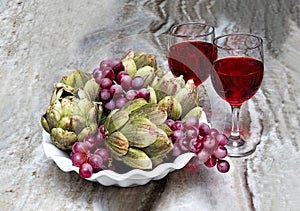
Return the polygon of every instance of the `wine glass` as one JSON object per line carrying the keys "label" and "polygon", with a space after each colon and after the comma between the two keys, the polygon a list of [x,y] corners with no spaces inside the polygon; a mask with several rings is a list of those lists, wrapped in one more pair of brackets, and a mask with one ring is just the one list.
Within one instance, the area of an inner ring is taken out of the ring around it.
{"label": "wine glass", "polygon": [[218,95],[230,104],[232,111],[232,125],[231,132],[227,146],[229,156],[234,157],[241,157],[249,155],[255,151],[256,146],[249,141],[246,141],[241,135],[239,131],[239,117],[240,109],[243,103],[253,97],[259,88],[263,79],[264,71],[263,44],[262,38],[249,34],[228,34],[215,38],[213,43],[217,56],[213,64],[214,69],[212,70],[211,77],[213,86]]}
{"label": "wine glass", "polygon": [[192,80],[197,87],[205,81],[209,76],[211,71],[213,58],[213,47],[212,42],[215,36],[215,30],[213,26],[207,25],[202,23],[194,22],[189,22],[191,23],[186,23],[175,25],[170,29],[168,39],[168,60],[170,69],[174,76],[178,77],[182,75],[185,81]]}

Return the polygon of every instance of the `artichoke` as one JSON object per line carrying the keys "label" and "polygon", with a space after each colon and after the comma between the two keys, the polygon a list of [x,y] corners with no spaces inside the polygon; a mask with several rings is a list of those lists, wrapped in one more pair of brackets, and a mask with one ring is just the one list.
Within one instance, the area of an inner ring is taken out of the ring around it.
{"label": "artichoke", "polygon": [[97,131],[102,113],[102,105],[92,101],[97,97],[96,92],[98,92],[99,86],[96,86],[94,81],[89,74],[86,74],[79,70],[76,70],[68,76],[64,76],[60,82],[54,85],[52,96],[49,105],[41,118],[41,123],[43,127],[50,135],[51,140],[56,147],[63,150],[70,150],[75,142],[83,140],[86,135],[94,135]]}
{"label": "artichoke", "polygon": [[[163,129],[159,128],[167,118],[167,114],[165,110],[157,104],[151,104],[138,99],[130,101],[121,109],[112,111],[112,116],[106,119],[105,125],[105,129],[108,133],[106,144],[111,153],[115,156],[116,159],[121,160],[130,167],[142,169],[152,169],[153,163],[157,164],[156,160],[161,157],[165,156],[173,147],[171,140],[168,139],[168,135]],[[112,119],[114,119],[114,125],[118,125],[118,131],[111,130]],[[129,119],[125,121],[124,113],[129,114]]]}

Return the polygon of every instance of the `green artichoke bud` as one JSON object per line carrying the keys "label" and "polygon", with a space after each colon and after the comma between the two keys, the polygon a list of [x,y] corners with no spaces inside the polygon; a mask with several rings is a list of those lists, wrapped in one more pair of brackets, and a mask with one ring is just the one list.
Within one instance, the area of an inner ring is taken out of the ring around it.
{"label": "green artichoke bud", "polygon": [[41,122],[43,127],[49,134],[54,145],[63,150],[70,150],[76,141],[81,141],[88,135],[94,135],[97,131],[99,122],[102,115],[102,105],[93,102],[98,95],[99,89],[99,85],[94,80],[91,75],[78,70],[74,70],[69,76],[63,76],[60,82],[54,85],[52,96],[49,105],[41,118]]}
{"label": "green artichoke bud", "polygon": [[127,139],[120,131],[117,131],[111,134],[106,137],[106,144],[109,149],[114,155],[118,156],[122,156],[126,154],[127,154],[129,147],[129,143]]}
{"label": "green artichoke bud", "polygon": [[86,135],[93,135],[97,132],[99,116],[101,113],[97,104],[92,102],[85,98],[83,99],[79,99],[72,96],[67,96],[63,98],[61,97],[50,104],[45,112],[41,118],[41,122],[43,127],[50,135],[51,139],[55,146],[63,150],[70,150],[73,144],[77,141],[82,141]]}
{"label": "green artichoke bud", "polygon": [[201,107],[197,106],[196,107],[189,111],[182,119],[183,122],[185,122],[188,118],[193,117],[193,116],[198,118],[199,119],[201,117],[203,109]]}
{"label": "green artichoke bud", "polygon": [[129,113],[125,110],[115,110],[111,112],[107,118],[104,125],[106,131],[110,132],[108,133],[112,133],[117,130],[118,130],[126,124],[129,119]]}
{"label": "green artichoke bud", "polygon": [[129,101],[123,106],[121,110],[123,110],[127,111],[129,115],[136,110],[145,105],[149,103],[144,99],[140,98],[138,99],[134,99],[136,100]]}
{"label": "green artichoke bud", "polygon": [[149,119],[142,117],[138,117],[134,118],[130,118],[130,119],[124,126],[121,130],[121,131],[128,140],[131,147],[132,146],[140,148],[146,147],[153,143],[156,139],[158,134],[156,125],[152,123]]}
{"label": "green artichoke bud", "polygon": [[129,148],[127,153],[126,155],[121,157],[121,158],[125,164],[134,168],[143,169],[151,169],[152,167],[152,163],[151,159],[147,156],[147,154],[140,150],[135,148]]}
{"label": "green artichoke bud", "polygon": [[158,105],[162,107],[167,111],[168,117],[169,118],[175,120],[181,119],[180,118],[182,114],[182,108],[180,104],[176,99],[175,97],[171,96],[167,96],[163,98],[163,99],[159,101]]}
{"label": "green artichoke bud", "polygon": [[149,54],[147,54],[143,52],[137,52],[135,53],[133,58],[137,67],[137,69],[142,68],[140,67],[148,66],[153,67],[156,71],[157,67],[157,64],[155,55]]}
{"label": "green artichoke bud", "polygon": [[83,88],[87,81],[92,78],[91,74],[86,73],[80,70],[75,70],[68,76],[63,76],[61,80],[61,83],[63,83],[74,88]]}
{"label": "green artichoke bud", "polygon": [[174,97],[175,97],[177,101],[181,104],[182,110],[182,116],[184,116],[192,109],[196,106],[197,106],[199,102],[199,98],[195,85],[191,82],[188,81],[184,87],[178,90]]}
{"label": "green artichoke bud", "polygon": [[169,139],[167,135],[163,130],[159,129],[158,130],[158,135],[156,141],[152,144],[145,148],[143,148],[143,151],[152,159],[157,158],[163,156],[170,151],[173,147],[172,141]]}
{"label": "green artichoke bud", "polygon": [[156,125],[159,125],[164,123],[167,119],[168,114],[164,108],[160,107],[156,104],[147,104],[143,106],[136,110],[131,114],[131,118],[140,117],[144,117],[148,119],[153,123]]}
{"label": "green artichoke bud", "polygon": [[143,78],[144,79],[144,83],[143,87],[146,87],[151,84],[155,77],[155,69],[153,67],[149,66],[144,66],[140,68],[139,68],[135,74],[134,77],[139,76]]}
{"label": "green artichoke bud", "polygon": [[134,76],[137,71],[137,68],[134,60],[132,59],[134,58],[127,57],[123,59],[122,58],[122,62],[125,70],[132,78]]}

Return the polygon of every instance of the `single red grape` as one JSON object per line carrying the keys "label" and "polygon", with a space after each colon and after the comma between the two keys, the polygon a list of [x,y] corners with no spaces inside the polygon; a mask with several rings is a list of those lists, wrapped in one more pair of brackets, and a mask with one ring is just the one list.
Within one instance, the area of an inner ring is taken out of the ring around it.
{"label": "single red grape", "polygon": [[78,152],[74,153],[73,153],[71,157],[72,163],[74,166],[79,167],[84,163],[85,163],[87,159],[86,154]]}
{"label": "single red grape", "polygon": [[84,178],[88,178],[92,176],[93,172],[93,168],[89,163],[85,163],[81,165],[79,169],[79,175]]}
{"label": "single red grape", "polygon": [[217,164],[217,168],[219,172],[224,173],[228,172],[230,168],[230,164],[225,160],[218,160]]}

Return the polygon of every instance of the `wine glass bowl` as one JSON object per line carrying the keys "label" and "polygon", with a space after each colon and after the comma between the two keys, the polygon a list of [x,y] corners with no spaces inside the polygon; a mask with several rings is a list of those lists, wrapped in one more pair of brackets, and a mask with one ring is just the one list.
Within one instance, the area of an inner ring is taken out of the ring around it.
{"label": "wine glass bowl", "polygon": [[229,34],[215,38],[213,42],[215,53],[216,51],[217,56],[213,63],[214,70],[213,68],[211,75],[212,83],[215,90],[220,97],[229,103],[232,109],[232,126],[228,144],[228,155],[234,157],[241,157],[249,155],[255,151],[255,145],[251,144],[250,140],[245,141],[239,132],[239,112],[243,103],[253,97],[258,90],[263,79],[264,70],[263,51],[263,40],[257,36],[249,34]]}
{"label": "wine glass bowl", "polygon": [[178,77],[182,75],[185,81],[192,80],[197,87],[205,81],[209,76],[211,71],[212,65],[212,61],[214,60],[213,53],[213,47],[212,42],[215,36],[215,30],[213,26],[207,25],[202,23],[193,22],[189,23],[186,23],[175,25],[171,28],[169,32],[168,43],[168,60],[170,69],[174,76]]}

